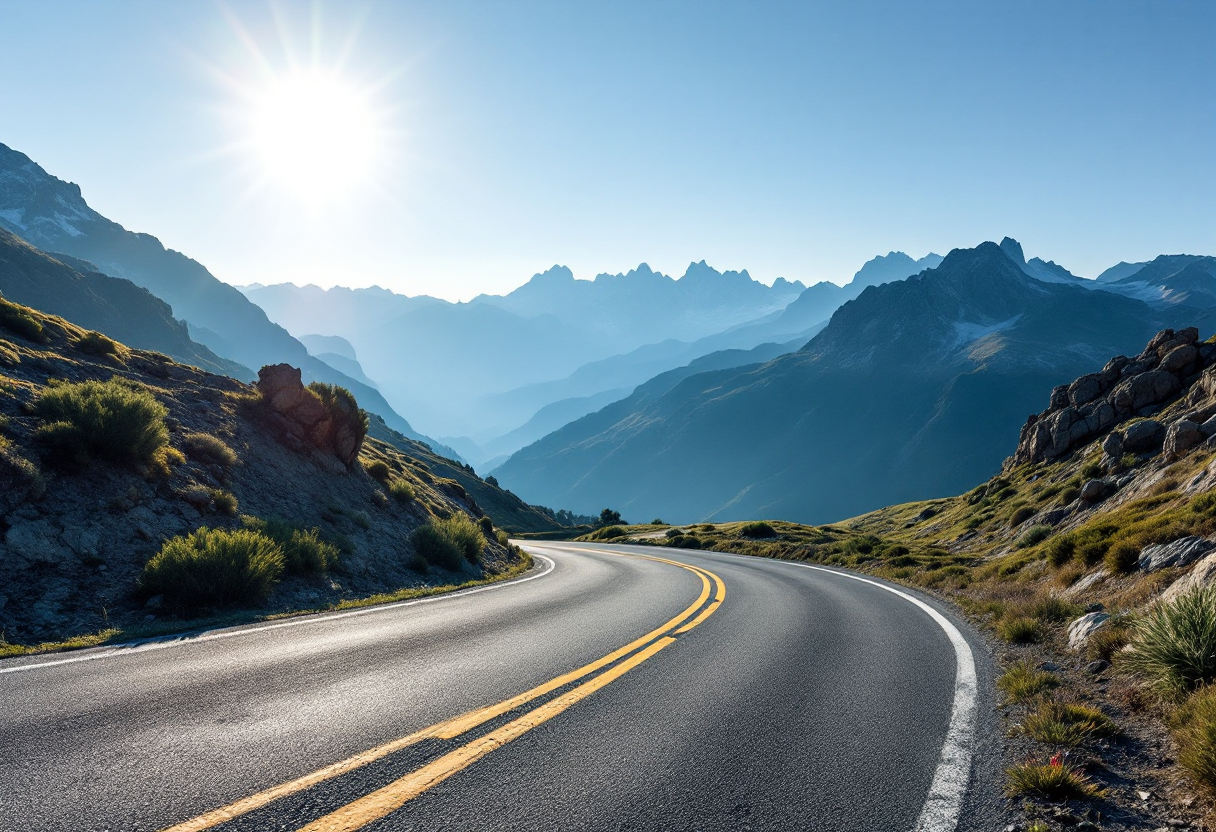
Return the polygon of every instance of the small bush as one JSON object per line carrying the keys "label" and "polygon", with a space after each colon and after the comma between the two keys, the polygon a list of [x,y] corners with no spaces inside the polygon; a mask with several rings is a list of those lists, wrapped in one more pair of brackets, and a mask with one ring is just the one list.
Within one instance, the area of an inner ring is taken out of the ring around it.
{"label": "small bush", "polygon": [[1137,567],[1140,552],[1140,548],[1126,540],[1115,544],[1107,551],[1104,557],[1104,564],[1112,573],[1121,574],[1131,572]]}
{"label": "small bush", "polygon": [[1105,472],[1103,467],[1099,461],[1094,461],[1086,464],[1082,467],[1080,472],[1083,479],[1088,480],[1096,479],[1102,477]]}
{"label": "small bush", "polygon": [[1080,494],[1080,488],[1070,486],[1064,489],[1060,494],[1060,501],[1061,505],[1066,505],[1070,504],[1079,498]]}
{"label": "small bush", "polygon": [[1192,775],[1195,781],[1211,793],[1216,793],[1216,687],[1205,687],[1194,694],[1179,711],[1174,720],[1174,737],[1179,747],[1179,764]]}
{"label": "small bush", "polygon": [[390,466],[385,462],[381,460],[375,460],[368,462],[364,462],[364,468],[371,477],[382,484],[388,484],[390,480],[392,473]]}
{"label": "small bush", "polygon": [[321,401],[327,413],[338,422],[344,421],[347,416],[355,415],[362,428],[360,440],[365,436],[370,423],[367,413],[359,407],[356,399],[350,391],[340,386],[314,381],[309,384],[307,389],[313,392]]}
{"label": "small bush", "polygon": [[494,527],[492,519],[488,516],[483,516],[478,520],[478,524],[484,536],[488,539],[494,539]]}
{"label": "small bush", "polygon": [[1010,797],[1034,795],[1052,800],[1079,799],[1091,799],[1099,796],[1103,793],[1096,785],[1081,773],[1063,764],[1057,756],[1047,763],[1028,762],[1012,766],[1006,773],[1008,778],[1007,793]]}
{"label": "small bush", "polygon": [[496,534],[496,539],[501,546],[508,547],[509,545],[509,534],[503,530],[498,530]]}
{"label": "small bush", "polygon": [[454,513],[449,518],[437,520],[419,527],[411,536],[411,542],[416,552],[428,561],[451,571],[457,571],[462,568],[464,560],[476,564],[485,548],[485,539],[479,527],[464,513]]}
{"label": "small bush", "polygon": [[1169,604],[1159,604],[1133,623],[1132,650],[1123,656],[1124,665],[1146,678],[1159,692],[1168,697],[1176,697],[1216,678],[1216,587],[1203,587],[1182,596]]}
{"label": "small bush", "polygon": [[665,537],[668,539],[683,536],[684,532],[678,528],[668,529],[665,533]]}
{"label": "small bush", "polygon": [[412,485],[404,479],[397,479],[392,481],[389,487],[389,493],[399,502],[404,504],[412,501],[415,497],[415,491]]}
{"label": "small bush", "polygon": [[777,534],[770,524],[763,522],[752,522],[743,526],[740,530],[740,536],[756,539],[775,538]]}
{"label": "small bush", "polygon": [[1139,459],[1137,455],[1129,452],[1122,455],[1120,461],[1120,465],[1124,468],[1128,469],[1135,468],[1139,463]]}
{"label": "small bush", "polygon": [[183,442],[188,456],[196,461],[211,464],[216,464],[228,469],[235,466],[238,461],[238,457],[235,451],[227,445],[224,441],[213,435],[201,433],[188,433],[183,436]]}
{"label": "small bush", "polygon": [[1005,693],[1011,702],[1023,702],[1061,684],[1059,678],[1053,674],[1038,670],[1030,660],[1020,660],[1009,667],[997,681],[997,687]]}
{"label": "small bush", "polygon": [[1028,548],[1038,544],[1050,537],[1053,532],[1053,528],[1049,525],[1037,524],[1026,530],[1017,540],[1016,547],[1020,549]]}
{"label": "small bush", "polygon": [[59,462],[78,463],[90,455],[114,462],[148,462],[169,439],[165,420],[168,411],[147,389],[116,379],[103,382],[60,383],[44,389],[33,403],[33,412],[46,423],[38,429],[38,438]]}
{"label": "small bush", "polygon": [[1129,641],[1131,634],[1131,628],[1128,622],[1122,616],[1111,619],[1103,626],[1091,634],[1086,644],[1086,650],[1091,659],[1099,659],[1110,662],[1117,653],[1122,650]]}
{"label": "small bush", "polygon": [[232,493],[221,489],[212,489],[210,493],[213,504],[218,512],[232,516],[237,513],[238,505],[238,500]]}
{"label": "small bush", "polygon": [[78,351],[88,355],[96,356],[109,355],[118,355],[118,346],[114,341],[98,332],[90,331],[81,336],[71,344]]}
{"label": "small bush", "polygon": [[39,343],[45,343],[49,340],[44,331],[42,324],[25,308],[0,298],[0,326],[27,340]]}
{"label": "small bush", "polygon": [[499,488],[499,481],[493,476],[491,475],[486,477],[484,481],[488,484],[495,488]]}
{"label": "small bush", "polygon": [[362,511],[355,511],[348,514],[353,522],[362,529],[367,530],[371,528],[371,520],[367,513]]}
{"label": "small bush", "polygon": [[1074,539],[1070,536],[1062,536],[1056,538],[1047,546],[1046,553],[1049,563],[1053,566],[1058,567],[1062,566],[1074,557],[1076,546]]}
{"label": "small bush", "polygon": [[1027,644],[1040,642],[1042,636],[1038,622],[1033,618],[1025,616],[1018,616],[1000,621],[996,628],[997,635],[1005,641],[1014,644]]}
{"label": "small bush", "polygon": [[301,528],[283,518],[273,517],[265,519],[246,517],[241,519],[246,527],[262,533],[279,545],[283,553],[286,570],[295,574],[323,573],[336,566],[339,558],[339,550],[337,546],[322,539],[317,528]]}
{"label": "small bush", "polygon": [[1118,732],[1112,720],[1099,710],[1075,703],[1043,701],[1036,710],[1025,718],[1022,727],[1025,734],[1036,741],[1051,745],[1074,747],[1094,738],[1110,736]]}
{"label": "small bush", "polygon": [[187,610],[259,603],[267,597],[279,580],[284,570],[284,557],[281,548],[267,536],[247,529],[233,531],[201,528],[189,535],[170,539],[144,568],[141,583],[145,593],[162,595],[169,607]]}
{"label": "small bush", "polygon": [[1026,610],[1029,615],[1038,621],[1051,624],[1060,623],[1071,620],[1082,613],[1082,609],[1077,605],[1063,599],[1058,596],[1048,594],[1034,600]]}
{"label": "small bush", "polygon": [[656,518],[651,520],[649,525],[654,525],[661,526],[668,525],[660,518]]}
{"label": "small bush", "polygon": [[609,540],[625,536],[629,533],[623,527],[613,525],[598,530],[592,534],[592,538],[596,540]]}
{"label": "small bush", "polygon": [[[1019,526],[1037,513],[1036,509],[1028,506],[1024,506],[1014,511],[1010,518],[1009,524],[1011,528]],[[1050,527],[1048,527],[1048,535],[1050,532]]]}
{"label": "small bush", "polygon": [[678,548],[689,549],[703,549],[703,541],[695,536],[683,536],[672,539],[672,544]]}

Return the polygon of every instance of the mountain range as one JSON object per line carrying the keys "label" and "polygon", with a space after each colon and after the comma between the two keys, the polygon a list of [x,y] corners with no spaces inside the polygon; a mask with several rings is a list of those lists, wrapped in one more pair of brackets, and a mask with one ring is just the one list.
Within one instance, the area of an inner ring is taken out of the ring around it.
{"label": "mountain range", "polygon": [[661,516],[672,522],[764,517],[813,523],[828,522],[893,503],[955,493],[992,474],[1011,451],[1008,440],[1053,386],[1100,368],[1110,355],[1138,350],[1150,335],[1166,326],[1213,328],[1216,313],[1205,292],[1216,290],[1216,257],[1165,256],[1102,283],[1080,278],[1051,262],[1024,258],[1020,245],[1007,239],[953,251],[936,266],[909,278],[866,287],[837,310],[826,327],[801,349],[765,363],[656,379],[638,387],[631,396],[569,424],[514,454],[493,475],[526,499],[588,511],[608,504],[629,516]]}
{"label": "mountain range", "polygon": [[[691,263],[679,279],[655,271],[644,263],[631,271],[581,280],[560,264],[533,276],[526,284],[503,296],[481,295],[469,302],[454,304],[428,297],[406,297],[375,287],[368,289],[299,287],[289,284],[243,287],[247,296],[265,309],[271,318],[299,336],[323,333],[342,336],[358,350],[361,368],[397,409],[480,467],[488,468],[558,426],[625,396],[647,379],[720,351],[725,362],[763,345],[769,357],[800,348],[823,326],[834,309],[869,285],[900,279],[942,259],[934,253],[918,261],[894,251],[865,264],[846,287],[824,282],[808,289],[779,277],[770,287],[751,278],[747,271],[718,271],[703,261]],[[431,361],[399,360],[401,356],[429,356]],[[358,378],[349,365],[335,365]]]}

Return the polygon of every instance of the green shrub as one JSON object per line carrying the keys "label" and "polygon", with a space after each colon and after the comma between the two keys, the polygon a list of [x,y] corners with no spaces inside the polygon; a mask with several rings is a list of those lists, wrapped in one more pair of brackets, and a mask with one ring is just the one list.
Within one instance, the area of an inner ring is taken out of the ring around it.
{"label": "green shrub", "polygon": [[1061,505],[1066,505],[1070,504],[1079,498],[1080,494],[1080,489],[1074,486],[1068,486],[1060,494],[1060,501]]}
{"label": "green shrub", "polygon": [[463,513],[454,513],[448,518],[435,520],[416,529],[411,536],[411,541],[416,553],[427,561],[452,571],[461,570],[464,560],[474,564],[479,560],[486,544],[479,526]]}
{"label": "green shrub", "polygon": [[1016,527],[1028,520],[1037,513],[1036,509],[1028,506],[1024,506],[1015,510],[1011,516],[1009,522],[1011,527]]}
{"label": "green shrub", "polygon": [[1072,560],[1076,552],[1076,542],[1069,534],[1054,539],[1047,546],[1047,561],[1054,567],[1060,567]]}
{"label": "green shrub", "polygon": [[1011,702],[1023,702],[1061,684],[1059,678],[1053,674],[1037,669],[1031,660],[1020,660],[1009,667],[997,681],[997,687],[1005,693]]}
{"label": "green shrub", "polygon": [[1011,797],[1034,795],[1052,800],[1081,799],[1090,799],[1101,796],[1102,792],[1095,784],[1079,772],[1065,765],[1057,758],[1053,758],[1049,763],[1028,762],[1012,766],[1006,771],[1008,782],[1006,792]]}
{"label": "green shrub", "polygon": [[385,462],[381,460],[375,460],[368,462],[364,462],[364,468],[371,477],[382,484],[388,484],[390,480],[392,473],[390,466]]}
{"label": "green shrub", "polygon": [[193,460],[209,464],[216,464],[229,469],[237,464],[238,458],[236,452],[222,440],[215,436],[203,433],[188,433],[183,436],[183,442],[187,454]]}
{"label": "green shrub", "polygon": [[478,524],[484,536],[488,539],[495,539],[493,520],[488,516],[483,516],[478,520]]}
{"label": "green shrub", "polygon": [[1111,663],[1113,658],[1128,642],[1131,636],[1131,627],[1125,616],[1115,616],[1103,626],[1091,634],[1086,644],[1086,650],[1091,659],[1100,659]]}
{"label": "green shrub", "polygon": [[596,540],[609,540],[625,536],[629,533],[621,526],[609,526],[593,532],[591,537]]}
{"label": "green shrub", "polygon": [[1168,697],[1176,697],[1216,678],[1216,587],[1201,587],[1167,604],[1160,603],[1133,623],[1132,651],[1121,655],[1124,665],[1146,678],[1159,692]]}
{"label": "green shrub", "polygon": [[238,500],[232,493],[221,489],[212,489],[210,495],[215,508],[218,512],[232,516],[236,514],[238,507]]}
{"label": "green shrub", "polygon": [[496,534],[496,539],[500,545],[505,547],[509,546],[509,534],[503,530],[498,530]]}
{"label": "green shrub", "polygon": [[408,503],[415,498],[415,491],[412,485],[407,481],[403,479],[394,479],[389,487],[390,494],[398,501],[402,503]]}
{"label": "green shrub", "polygon": [[1012,644],[1023,644],[1036,643],[1040,640],[1042,635],[1038,622],[1033,618],[1025,616],[1019,616],[1006,619],[998,623],[996,630],[998,637]]}
{"label": "green shrub", "polygon": [[683,536],[684,532],[678,528],[668,529],[665,533],[665,537],[668,539]]}
{"label": "green shrub", "polygon": [[350,391],[340,386],[314,381],[307,386],[321,401],[328,415],[332,417],[337,421],[343,421],[349,416],[356,416],[362,427],[361,439],[365,436],[370,423],[367,413],[359,407],[356,399]]}
{"label": "green shrub", "polygon": [[1135,468],[1139,463],[1139,458],[1136,454],[1128,452],[1122,455],[1120,461],[1120,465],[1124,468],[1128,469]]}
{"label": "green shrub", "polygon": [[33,413],[46,423],[38,429],[38,438],[58,461],[78,464],[90,455],[113,462],[148,462],[169,439],[165,422],[167,409],[145,388],[117,379],[104,382],[58,383],[43,390],[33,403]]}
{"label": "green shrub", "polygon": [[772,538],[777,537],[777,534],[771,525],[765,522],[752,522],[743,526],[740,530],[740,536],[756,539]]}
{"label": "green shrub", "polygon": [[1193,776],[1194,780],[1211,793],[1216,793],[1216,687],[1204,687],[1193,695],[1179,711],[1174,720],[1174,737],[1179,747],[1178,763]]}
{"label": "green shrub", "polygon": [[45,343],[49,340],[45,333],[42,325],[31,313],[28,309],[0,298],[0,326],[27,340],[39,343]]}
{"label": "green shrub", "polygon": [[620,524],[624,522],[620,513],[621,512],[606,508],[601,511],[599,518],[599,523],[601,527],[606,527]]}
{"label": "green shrub", "polygon": [[1082,614],[1082,609],[1077,605],[1054,595],[1045,595],[1036,599],[1027,607],[1026,612],[1032,617],[1038,621],[1051,624],[1069,621]]}
{"label": "green shrub", "polygon": [[367,530],[371,528],[371,520],[367,513],[362,511],[355,511],[348,514],[353,522],[362,529]]}
{"label": "green shrub", "polygon": [[170,539],[144,568],[140,583],[146,593],[161,595],[170,607],[184,610],[260,603],[267,597],[279,580],[284,570],[284,557],[281,548],[269,537],[249,529],[235,530],[201,528],[189,535]]}
{"label": "green shrub", "polygon": [[94,331],[89,331],[75,340],[72,345],[76,350],[85,354],[94,356],[109,355],[117,355],[118,347],[115,342],[102,334]]}
{"label": "green shrub", "polygon": [[703,541],[695,536],[681,536],[683,537],[673,538],[671,542],[676,548],[691,549],[703,549]]}
{"label": "green shrub", "polygon": [[322,539],[316,527],[305,529],[281,517],[259,518],[244,515],[242,522],[245,528],[261,533],[278,544],[283,553],[285,567],[288,572],[295,574],[323,573],[336,566],[339,558],[339,550],[337,546]]}
{"label": "green shrub", "polygon": [[1104,564],[1112,573],[1119,574],[1130,572],[1137,568],[1140,551],[1139,547],[1127,541],[1122,541],[1113,545],[1104,556]]}
{"label": "green shrub", "polygon": [[1039,742],[1051,745],[1074,747],[1094,738],[1107,737],[1118,732],[1112,720],[1099,710],[1075,703],[1048,701],[1042,701],[1036,710],[1024,719],[1022,729],[1026,735]]}
{"label": "green shrub", "polygon": [[1027,529],[1018,539],[1015,546],[1020,549],[1028,548],[1038,544],[1050,537],[1053,532],[1053,527],[1043,524],[1036,524]]}
{"label": "green shrub", "polygon": [[650,521],[650,525],[662,526],[667,525],[661,518],[655,518]]}
{"label": "green shrub", "polygon": [[1086,464],[1082,467],[1080,472],[1083,479],[1090,480],[1102,477],[1105,472],[1103,467],[1099,461],[1094,461]]}

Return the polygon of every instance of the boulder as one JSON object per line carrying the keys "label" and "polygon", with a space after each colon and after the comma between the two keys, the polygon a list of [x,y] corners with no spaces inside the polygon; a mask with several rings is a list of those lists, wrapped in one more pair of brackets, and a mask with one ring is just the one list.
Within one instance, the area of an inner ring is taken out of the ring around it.
{"label": "boulder", "polygon": [[1216,416],[1214,416],[1204,421],[1199,427],[1200,431],[1207,437],[1210,437],[1216,434]]}
{"label": "boulder", "polygon": [[1207,435],[1201,429],[1199,425],[1186,419],[1173,423],[1166,431],[1164,442],[1164,452],[1166,459],[1176,459],[1183,455],[1189,450],[1199,445],[1207,439]]}
{"label": "boulder", "polygon": [[1185,374],[1188,369],[1192,367],[1198,358],[1198,352],[1195,347],[1188,344],[1184,344],[1174,348],[1163,357],[1159,366],[1159,370],[1176,374]]}
{"label": "boulder", "polygon": [[1161,596],[1161,600],[1165,602],[1171,602],[1193,590],[1208,586],[1216,582],[1216,553],[1206,555],[1196,564],[1192,570],[1169,586]]}
{"label": "boulder", "polygon": [[1111,616],[1104,612],[1092,612],[1082,616],[1069,624],[1068,629],[1068,642],[1069,648],[1075,651],[1083,648],[1092,634],[1106,624]]}
{"label": "boulder", "polygon": [[1082,486],[1080,493],[1081,499],[1089,503],[1099,502],[1107,496],[1110,490],[1110,486],[1104,481],[1100,479],[1091,479]]}
{"label": "boulder", "polygon": [[1088,374],[1077,379],[1067,388],[1069,400],[1073,406],[1079,407],[1096,399],[1102,392],[1102,382],[1099,374]]}
{"label": "boulder", "polygon": [[1121,458],[1124,452],[1123,447],[1123,437],[1118,431],[1112,431],[1102,442],[1101,448],[1105,454],[1115,459]]}
{"label": "boulder", "polygon": [[1141,551],[1138,561],[1139,569],[1144,572],[1151,572],[1170,567],[1183,567],[1201,558],[1216,548],[1216,543],[1205,538],[1189,536],[1169,543],[1148,546]]}
{"label": "boulder", "polygon": [[1159,370],[1152,370],[1124,380],[1114,390],[1111,395],[1111,402],[1118,411],[1125,414],[1135,413],[1147,407],[1161,403],[1177,393],[1181,390],[1181,382],[1174,374]]}
{"label": "boulder", "polygon": [[1156,449],[1164,439],[1165,429],[1158,421],[1150,419],[1145,419],[1130,426],[1123,432],[1123,444],[1126,449],[1133,452],[1142,452]]}
{"label": "boulder", "polygon": [[299,405],[304,395],[304,388],[301,378],[301,370],[286,364],[264,366],[259,372],[259,379],[256,385],[263,398],[279,413],[289,412]]}
{"label": "boulder", "polygon": [[1106,568],[1101,568],[1094,572],[1081,578],[1062,592],[1064,596],[1073,596],[1080,595],[1108,577],[1112,574]]}
{"label": "boulder", "polygon": [[1069,385],[1062,385],[1054,388],[1051,393],[1049,401],[1049,410],[1057,410],[1067,406],[1070,400],[1069,393]]}

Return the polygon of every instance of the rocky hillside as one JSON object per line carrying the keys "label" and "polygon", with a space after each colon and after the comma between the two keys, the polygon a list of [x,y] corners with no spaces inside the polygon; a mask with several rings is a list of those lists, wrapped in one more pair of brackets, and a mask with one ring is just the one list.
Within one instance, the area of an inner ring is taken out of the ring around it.
{"label": "rocky hillside", "polygon": [[[1136,351],[1162,326],[1211,322],[1213,310],[1150,303],[1088,286],[1043,260],[1024,261],[1020,247],[1008,240],[950,252],[939,266],[904,280],[869,287],[834,313],[829,325],[800,351],[759,366],[692,375],[655,396],[613,405],[571,424],[516,453],[493,474],[528,501],[565,506],[586,513],[608,504],[629,516],[661,517],[684,522],[768,517],[805,522],[828,522],[897,502],[955,493],[999,470],[1027,413],[1037,408],[1043,391],[1101,368],[1112,354]],[[1054,273],[1052,283],[1031,275],[1027,269]]]}
{"label": "rocky hillside", "polygon": [[95,330],[133,347],[165,353],[177,361],[238,378],[246,378],[253,375],[248,368],[217,356],[208,348],[191,340],[186,325],[175,319],[171,308],[146,290],[128,281],[99,273],[93,265],[62,254],[59,259],[51,257],[0,227],[0,292],[9,300],[60,316],[84,328]]}
{"label": "rocky hillside", "polygon": [[[131,348],[52,316],[0,300],[0,630],[8,646],[83,637],[106,638],[183,626],[184,621],[248,608],[260,614],[349,603],[375,594],[482,579],[515,567],[521,557],[505,543],[472,494],[437,459],[414,448],[365,437],[369,419],[345,389],[316,384],[303,386],[299,369],[284,365],[263,368],[254,386],[176,362],[162,354]],[[267,591],[254,602],[234,603],[215,577],[192,577],[195,595],[182,590],[182,573],[149,572],[148,561],[189,550],[197,555],[209,546],[250,540],[274,550],[275,572],[259,585]],[[450,531],[465,553],[452,558],[444,536]],[[185,537],[202,529],[220,530],[211,537]],[[488,498],[496,491],[482,482],[478,492]]]}

